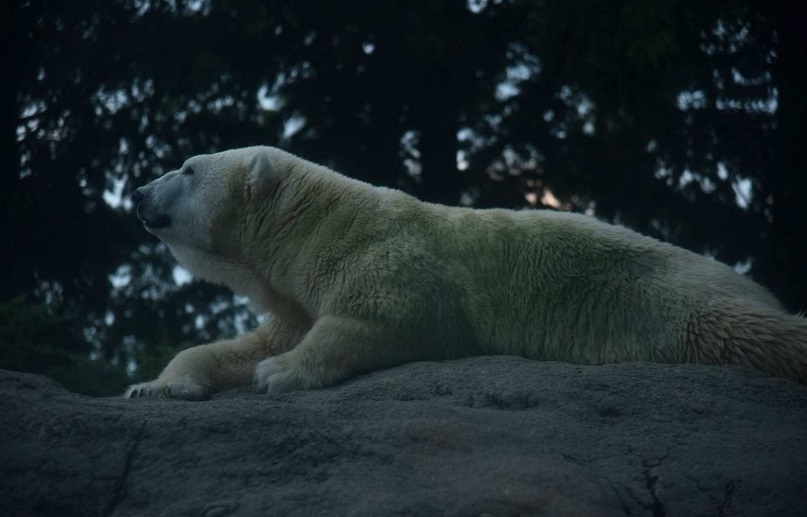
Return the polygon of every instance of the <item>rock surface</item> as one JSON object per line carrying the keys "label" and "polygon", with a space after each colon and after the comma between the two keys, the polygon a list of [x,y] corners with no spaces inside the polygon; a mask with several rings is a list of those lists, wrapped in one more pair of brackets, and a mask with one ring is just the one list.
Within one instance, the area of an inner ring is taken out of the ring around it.
{"label": "rock surface", "polygon": [[48,378],[0,370],[0,516],[91,516],[427,515],[472,516],[527,515],[566,516],[807,516],[807,387],[740,368],[689,365],[625,364],[598,367],[536,362],[510,357],[487,357],[437,363],[416,363],[364,376],[334,388],[267,397],[246,388],[223,393],[206,402],[90,398],[70,393]]}

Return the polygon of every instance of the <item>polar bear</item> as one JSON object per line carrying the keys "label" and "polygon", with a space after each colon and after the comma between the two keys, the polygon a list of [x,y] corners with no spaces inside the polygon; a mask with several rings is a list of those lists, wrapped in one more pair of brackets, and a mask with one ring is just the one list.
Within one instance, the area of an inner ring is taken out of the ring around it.
{"label": "polar bear", "polygon": [[507,354],[536,359],[591,364],[633,361],[721,363],[745,365],[807,383],[807,319],[788,314],[767,290],[723,264],[589,216],[542,210],[483,210],[428,204],[400,191],[371,186],[272,147],[250,147],[190,158],[179,168],[134,191],[135,211],[147,230],[163,241],[178,261],[193,274],[247,296],[255,309],[268,315],[264,323],[252,333],[180,351],[156,380],[129,387],[127,397],[164,397],[198,400],[224,388],[256,382],[261,391],[275,392],[331,386],[358,374],[418,360],[438,360],[485,354]]}

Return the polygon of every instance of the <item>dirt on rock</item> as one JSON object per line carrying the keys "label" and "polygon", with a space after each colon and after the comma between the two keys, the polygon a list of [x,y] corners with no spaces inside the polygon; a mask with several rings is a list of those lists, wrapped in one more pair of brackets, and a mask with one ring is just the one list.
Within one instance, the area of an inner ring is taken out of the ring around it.
{"label": "dirt on rock", "polygon": [[519,516],[807,516],[807,387],[738,367],[633,363],[602,366],[583,366],[506,357],[482,357],[455,361],[415,363],[363,376],[333,388],[268,397],[246,388],[224,392],[205,402],[84,397],[69,392],[45,377],[0,370],[0,516],[169,516],[364,515]]}

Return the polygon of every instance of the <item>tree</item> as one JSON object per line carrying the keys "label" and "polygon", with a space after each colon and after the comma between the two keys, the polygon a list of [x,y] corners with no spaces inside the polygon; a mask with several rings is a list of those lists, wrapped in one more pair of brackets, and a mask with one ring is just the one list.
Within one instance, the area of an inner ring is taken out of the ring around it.
{"label": "tree", "polygon": [[807,217],[803,208],[807,193],[807,153],[800,126],[807,117],[807,99],[804,94],[807,89],[807,63],[804,58],[807,53],[807,37],[800,22],[803,17],[803,7],[799,1],[784,0],[776,2],[760,2],[759,9],[767,24],[772,28],[777,40],[776,51],[777,55],[771,70],[772,78],[778,90],[779,108],[776,113],[776,124],[772,138],[767,144],[770,150],[766,179],[767,187],[770,193],[770,259],[761,263],[757,273],[770,285],[792,306],[803,312],[807,311],[807,270],[803,267],[807,262]]}

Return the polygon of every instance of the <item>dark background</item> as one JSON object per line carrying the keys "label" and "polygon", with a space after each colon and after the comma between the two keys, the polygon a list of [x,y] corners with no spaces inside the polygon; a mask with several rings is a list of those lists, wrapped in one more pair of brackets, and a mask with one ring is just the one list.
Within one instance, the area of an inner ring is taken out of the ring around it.
{"label": "dark background", "polygon": [[423,1],[91,0],[76,2],[35,0],[2,2],[3,94],[0,144],[0,367],[49,374],[76,391],[94,394],[116,393],[130,381],[154,376],[178,348],[230,335],[255,324],[255,317],[226,291],[200,282],[182,282],[165,247],[141,228],[127,199],[132,190],[197,154],[256,144],[275,145],[374,184],[402,188],[425,200],[478,207],[553,208],[586,212],[735,265],[771,289],[793,310],[807,310],[807,153],[800,123],[807,119],[805,20],[798,1],[556,0]]}

